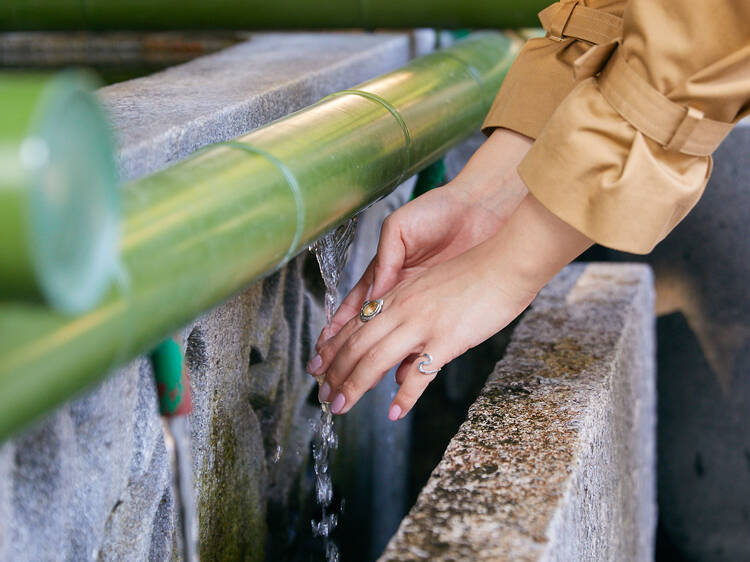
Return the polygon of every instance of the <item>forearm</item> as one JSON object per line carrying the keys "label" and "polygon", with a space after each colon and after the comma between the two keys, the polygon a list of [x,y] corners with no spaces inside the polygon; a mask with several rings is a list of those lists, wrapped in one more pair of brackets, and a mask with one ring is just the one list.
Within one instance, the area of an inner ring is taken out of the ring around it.
{"label": "forearm", "polygon": [[482,254],[477,258],[486,264],[487,282],[495,284],[501,291],[518,300],[530,299],[543,287],[564,267],[592,245],[592,241],[584,235],[554,215],[528,193],[523,199],[503,229],[476,249]]}

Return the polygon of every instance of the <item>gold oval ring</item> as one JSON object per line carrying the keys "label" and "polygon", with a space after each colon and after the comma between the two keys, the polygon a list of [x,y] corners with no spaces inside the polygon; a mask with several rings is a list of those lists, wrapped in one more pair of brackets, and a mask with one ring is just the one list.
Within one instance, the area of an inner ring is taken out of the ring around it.
{"label": "gold oval ring", "polygon": [[370,320],[376,316],[382,311],[383,305],[383,299],[375,299],[377,300],[366,301],[363,305],[360,311],[360,318],[362,322],[366,322]]}

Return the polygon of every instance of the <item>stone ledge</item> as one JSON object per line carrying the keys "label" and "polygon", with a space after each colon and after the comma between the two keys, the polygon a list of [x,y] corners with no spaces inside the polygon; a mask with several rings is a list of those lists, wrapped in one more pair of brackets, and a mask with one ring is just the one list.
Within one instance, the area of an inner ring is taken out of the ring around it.
{"label": "stone ledge", "polygon": [[516,329],[505,357],[500,361],[433,474],[380,560],[648,560],[652,557],[656,516],[655,493],[655,382],[652,272],[645,265],[571,265],[543,290]]}
{"label": "stone ledge", "polygon": [[183,158],[205,145],[231,139],[315,102],[326,95],[354,85],[404,65],[415,55],[426,50],[434,33],[428,30],[420,30],[410,33],[252,33],[250,40],[224,50],[149,76],[108,86],[98,92],[110,115],[119,144],[119,163],[123,180],[131,180],[153,172]]}

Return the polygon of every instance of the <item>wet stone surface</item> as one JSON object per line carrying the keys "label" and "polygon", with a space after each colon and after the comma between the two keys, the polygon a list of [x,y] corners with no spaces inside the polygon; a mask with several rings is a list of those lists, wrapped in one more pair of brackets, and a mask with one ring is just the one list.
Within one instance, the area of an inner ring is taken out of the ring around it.
{"label": "wet stone surface", "polygon": [[569,266],[539,295],[514,332],[504,359],[498,364],[415,504],[380,560],[649,560],[652,554],[656,518],[655,499],[655,396],[653,294],[651,272],[644,266],[594,264]]}

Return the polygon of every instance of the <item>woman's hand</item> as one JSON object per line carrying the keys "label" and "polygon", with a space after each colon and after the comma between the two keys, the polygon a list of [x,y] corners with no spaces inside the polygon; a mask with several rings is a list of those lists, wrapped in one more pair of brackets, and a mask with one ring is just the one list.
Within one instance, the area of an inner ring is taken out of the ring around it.
{"label": "woman's hand", "polygon": [[501,228],[526,194],[526,190],[522,183],[515,181],[515,168],[531,146],[531,139],[508,130],[498,129],[472,157],[460,174],[449,184],[426,193],[397,210],[387,218],[382,227],[376,255],[357,284],[344,300],[332,320],[331,326],[323,330],[316,345],[318,349],[328,339],[336,334],[346,322],[358,315],[362,302],[372,294],[384,294],[400,282],[423,272],[428,268],[455,257],[489,238]]}
{"label": "woman's hand", "polygon": [[388,415],[391,420],[400,419],[409,411],[434,376],[420,373],[417,368],[422,353],[428,353],[435,359],[428,369],[439,368],[468,349],[480,343],[504,327],[525,309],[540,289],[562,268],[590,245],[591,241],[545,209],[536,199],[528,194],[503,229],[482,243],[458,256],[403,280],[381,297],[384,302],[382,312],[367,323],[363,323],[358,316],[348,321],[339,332],[320,347],[320,364],[310,373],[326,377],[318,394],[322,401],[332,401],[331,408],[335,414],[347,413],[366,391],[375,386],[389,369],[401,362],[395,378],[401,387],[391,405]]}

